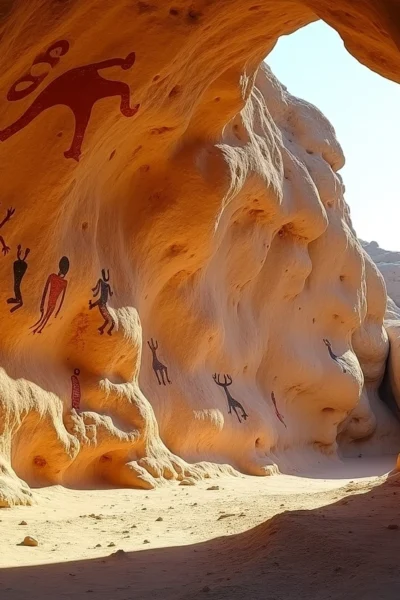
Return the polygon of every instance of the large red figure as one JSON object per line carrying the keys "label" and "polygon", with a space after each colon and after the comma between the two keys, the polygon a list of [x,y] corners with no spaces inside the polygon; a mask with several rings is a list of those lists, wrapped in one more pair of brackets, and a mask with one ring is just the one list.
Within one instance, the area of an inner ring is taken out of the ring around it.
{"label": "large red figure", "polygon": [[[61,309],[63,304],[68,283],[65,277],[69,269],[69,259],[64,255],[60,260],[59,265],[59,270],[58,274],[52,273],[48,278],[43,293],[40,306],[41,317],[34,325],[30,327],[33,331],[33,333],[41,333],[49,320],[55,309],[59,298],[61,295],[61,300],[55,315],[56,318]],[[46,312],[44,311],[47,294],[49,291]]]}
{"label": "large red figure", "polygon": [[137,112],[140,105],[130,106],[130,89],[127,83],[105,79],[97,71],[107,68],[118,66],[125,70],[129,69],[135,64],[135,53],[131,52],[126,58],[117,58],[72,69],[64,73],[54,80],[40,93],[22,116],[6,128],[0,131],[0,141],[6,140],[27,126],[42,112],[57,105],[66,105],[72,112],[75,119],[75,127],[73,139],[70,148],[64,152],[64,156],[79,161],[83,140],[90,118],[92,109],[95,102],[103,98],[117,96],[121,97],[120,110],[125,117],[133,117]]}

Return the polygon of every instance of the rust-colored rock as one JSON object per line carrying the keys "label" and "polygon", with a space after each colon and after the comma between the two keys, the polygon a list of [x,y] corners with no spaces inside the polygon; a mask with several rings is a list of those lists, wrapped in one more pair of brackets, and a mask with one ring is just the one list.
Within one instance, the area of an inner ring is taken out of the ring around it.
{"label": "rust-colored rock", "polygon": [[35,547],[38,546],[38,541],[34,538],[30,536],[26,536],[20,545],[25,546],[31,547]]}

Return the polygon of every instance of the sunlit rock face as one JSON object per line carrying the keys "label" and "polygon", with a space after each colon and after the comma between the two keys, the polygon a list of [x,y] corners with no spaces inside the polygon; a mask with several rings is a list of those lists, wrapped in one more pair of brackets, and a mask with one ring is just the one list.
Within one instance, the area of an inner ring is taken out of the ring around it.
{"label": "sunlit rock face", "polygon": [[327,3],[232,2],[166,3],[32,0],[6,3],[1,15],[0,36],[0,136],[2,207],[0,272],[3,294],[1,304],[0,505],[32,502],[29,486],[53,483],[85,487],[109,484],[149,488],[166,479],[197,479],[220,473],[270,474],[280,469],[295,470],[337,453],[337,434],[346,453],[363,439],[379,439],[376,390],[383,374],[388,345],[383,323],[387,297],[381,276],[363,251],[352,229],[339,171],[344,159],[332,127],[315,107],[290,95],[261,62],[280,36],[321,17],[339,30],[351,52],[372,68],[394,79],[399,75],[393,7],[388,3],[363,2],[359,10],[344,1],[341,15],[332,14]]}

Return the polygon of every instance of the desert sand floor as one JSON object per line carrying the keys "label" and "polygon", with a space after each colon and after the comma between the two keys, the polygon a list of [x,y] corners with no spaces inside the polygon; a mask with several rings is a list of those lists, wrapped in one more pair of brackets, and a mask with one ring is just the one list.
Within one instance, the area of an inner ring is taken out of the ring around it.
{"label": "desert sand floor", "polygon": [[[309,478],[284,475],[267,478],[245,477],[229,477],[203,481],[192,487],[183,487],[174,482],[154,491],[120,490],[67,490],[58,486],[36,490],[38,505],[0,510],[0,599],[7,600],[99,599],[103,600],[242,599],[295,600],[299,599],[372,600],[400,598],[400,479],[396,476],[387,477],[395,462],[393,457],[381,459],[356,459]],[[40,544],[36,547],[19,546],[25,535],[34,536]]]}

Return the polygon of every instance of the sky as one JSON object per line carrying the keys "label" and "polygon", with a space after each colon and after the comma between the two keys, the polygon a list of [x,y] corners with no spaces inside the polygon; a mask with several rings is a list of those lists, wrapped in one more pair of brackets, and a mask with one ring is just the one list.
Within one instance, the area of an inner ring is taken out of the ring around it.
{"label": "sky", "polygon": [[320,21],[309,25],[289,36],[282,36],[266,61],[274,73],[287,88],[289,92],[314,104],[325,114],[333,125],[346,158],[346,165],[341,171],[346,188],[345,198],[350,207],[352,220],[359,237],[367,241],[376,240],[382,248],[400,251],[400,85],[387,80],[366,68],[347,52],[339,35],[325,23]]}

